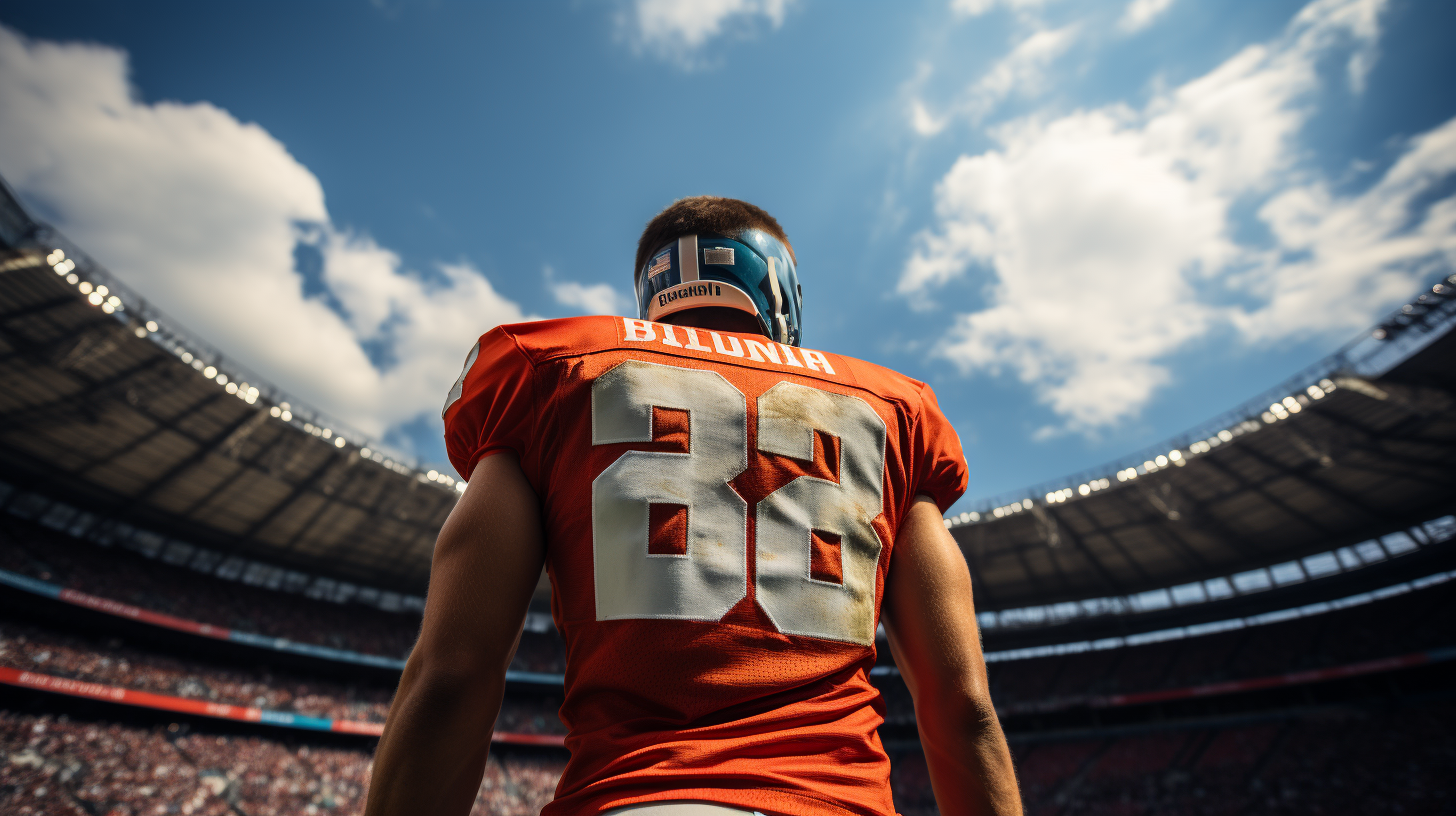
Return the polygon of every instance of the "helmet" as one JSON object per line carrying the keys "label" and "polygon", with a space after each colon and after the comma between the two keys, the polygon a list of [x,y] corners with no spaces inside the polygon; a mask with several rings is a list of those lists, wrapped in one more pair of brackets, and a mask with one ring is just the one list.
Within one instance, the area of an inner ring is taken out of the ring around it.
{"label": "helmet", "polygon": [[780,240],[757,228],[742,231],[733,237],[710,233],[683,236],[655,250],[635,276],[635,290],[641,318],[655,321],[679,311],[706,306],[719,306],[743,311],[756,316],[763,334],[778,342],[797,347],[800,343],[802,294],[791,253]]}

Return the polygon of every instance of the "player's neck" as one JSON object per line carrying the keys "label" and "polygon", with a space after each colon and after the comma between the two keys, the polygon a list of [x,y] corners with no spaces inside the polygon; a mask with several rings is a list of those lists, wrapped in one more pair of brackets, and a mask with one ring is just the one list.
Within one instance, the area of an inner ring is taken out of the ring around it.
{"label": "player's neck", "polygon": [[757,321],[745,312],[721,307],[704,307],[681,311],[664,317],[660,322],[699,329],[755,334],[762,333]]}

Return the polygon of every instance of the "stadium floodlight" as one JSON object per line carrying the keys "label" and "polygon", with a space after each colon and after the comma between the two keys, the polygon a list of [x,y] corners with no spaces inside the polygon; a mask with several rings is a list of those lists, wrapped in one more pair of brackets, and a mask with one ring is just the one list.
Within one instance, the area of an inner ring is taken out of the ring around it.
{"label": "stadium floodlight", "polygon": [[146,322],[146,329],[150,332],[157,332],[159,328],[158,324],[154,321],[150,320]]}
{"label": "stadium floodlight", "polygon": [[91,293],[94,287],[92,285],[89,281],[82,281],[78,286],[78,290],[83,294],[87,294]]}
{"label": "stadium floodlight", "polygon": [[284,410],[280,418],[284,421],[288,422],[292,420],[292,415],[290,411]]}
{"label": "stadium floodlight", "polygon": [[202,373],[205,378],[211,379],[217,375],[217,369],[213,366],[209,365],[202,369]]}
{"label": "stadium floodlight", "polygon": [[46,256],[46,263],[52,265],[58,264],[65,260],[66,255],[63,249],[59,248],[55,248],[50,254]]}
{"label": "stadium floodlight", "polygon": [[229,383],[228,379],[226,375],[222,373],[217,373],[215,380],[219,385],[228,385]]}
{"label": "stadium floodlight", "polygon": [[335,438],[334,443],[336,448],[343,448],[346,444],[346,440],[341,436]]}
{"label": "stadium floodlight", "polygon": [[366,458],[370,458],[372,453],[370,449],[366,448],[361,448],[360,453],[361,457]]}
{"label": "stadium floodlight", "polygon": [[238,386],[234,383],[229,382],[225,386],[225,391],[229,394],[236,394],[238,390]]}
{"label": "stadium floodlight", "polygon": [[68,284],[75,285],[79,282],[79,278],[75,273],[71,273],[66,276],[66,281]]}

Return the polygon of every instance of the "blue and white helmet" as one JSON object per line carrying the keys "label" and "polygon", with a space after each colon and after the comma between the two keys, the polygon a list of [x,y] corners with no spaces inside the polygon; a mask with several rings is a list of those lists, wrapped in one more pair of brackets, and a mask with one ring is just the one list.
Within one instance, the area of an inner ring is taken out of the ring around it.
{"label": "blue and white helmet", "polygon": [[656,321],[679,310],[718,305],[755,315],[765,336],[792,347],[800,345],[802,295],[791,253],[783,243],[764,230],[748,229],[732,237],[709,233],[683,236],[657,249],[636,273],[635,286],[640,318]]}

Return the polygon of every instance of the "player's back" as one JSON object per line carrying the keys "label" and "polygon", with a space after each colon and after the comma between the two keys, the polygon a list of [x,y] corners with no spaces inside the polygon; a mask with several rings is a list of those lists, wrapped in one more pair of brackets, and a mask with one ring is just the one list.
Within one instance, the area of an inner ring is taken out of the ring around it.
{"label": "player's back", "polygon": [[446,407],[446,440],[452,460],[465,476],[485,454],[513,450],[541,501],[556,622],[568,649],[564,720],[572,757],[547,814],[590,813],[646,801],[686,798],[781,813],[892,813],[888,761],[876,735],[883,708],[869,680],[882,593],[898,526],[918,492],[947,507],[965,487],[961,447],[926,386],[880,367],[845,357],[773,343],[762,337],[598,316],[499,327],[482,337]]}

